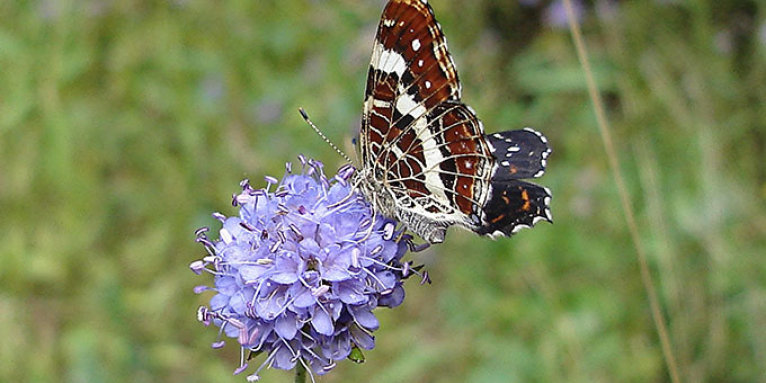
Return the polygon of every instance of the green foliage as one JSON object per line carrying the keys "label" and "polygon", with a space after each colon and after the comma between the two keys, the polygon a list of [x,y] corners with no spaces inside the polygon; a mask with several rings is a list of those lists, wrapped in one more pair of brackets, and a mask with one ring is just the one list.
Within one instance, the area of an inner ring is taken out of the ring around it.
{"label": "green foliage", "polygon": [[[302,105],[327,134],[348,152],[359,120],[364,79],[381,2],[323,1],[39,1],[0,3],[0,340],[0,381],[71,382],[243,382],[243,376],[230,377],[239,357],[233,340],[222,352],[209,349],[217,333],[195,321],[195,311],[210,295],[194,296],[191,287],[210,281],[193,275],[186,266],[204,252],[193,240],[195,228],[214,224],[211,211],[233,212],[228,200],[244,176],[258,182],[266,174],[281,175],[283,164],[302,152],[335,167],[342,161],[305,126],[296,109]],[[554,149],[543,183],[552,189],[554,222],[494,243],[454,229],[445,244],[413,256],[428,265],[434,284],[423,287],[411,282],[404,306],[382,312],[376,350],[366,352],[363,366],[346,361],[321,381],[426,382],[626,382],[669,381],[638,269],[569,32],[541,24],[541,8],[525,8],[515,2],[432,1],[450,42],[464,85],[465,100],[477,110],[489,132],[531,125],[546,133]],[[625,174],[684,382],[752,382],[765,379],[766,247],[766,8],[755,2],[729,0],[684,2],[622,2],[608,18],[589,7],[582,24],[599,86],[604,95]],[[264,381],[292,381],[288,372],[264,373]]]}

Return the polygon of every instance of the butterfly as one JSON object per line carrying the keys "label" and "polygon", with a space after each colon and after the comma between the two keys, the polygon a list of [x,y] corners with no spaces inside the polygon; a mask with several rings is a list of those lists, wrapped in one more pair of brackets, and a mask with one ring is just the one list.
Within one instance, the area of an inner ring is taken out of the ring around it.
{"label": "butterfly", "polygon": [[553,222],[550,210],[551,192],[545,188],[521,179],[542,177],[551,150],[544,135],[530,128],[487,134],[472,108],[461,101],[461,86],[453,60],[447,48],[446,39],[430,5],[424,0],[390,0],[385,7],[376,34],[367,79],[361,128],[357,140],[357,151],[361,166],[356,175],[360,189],[378,212],[399,221],[408,229],[430,243],[443,242],[448,227],[454,225],[491,237],[509,236],[522,228],[531,227],[541,220]]}

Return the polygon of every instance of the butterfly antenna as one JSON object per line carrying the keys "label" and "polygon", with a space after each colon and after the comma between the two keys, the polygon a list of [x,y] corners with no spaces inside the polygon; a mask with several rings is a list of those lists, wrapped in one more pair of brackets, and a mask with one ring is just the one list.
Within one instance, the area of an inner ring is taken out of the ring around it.
{"label": "butterfly antenna", "polygon": [[318,135],[331,147],[346,161],[349,163],[352,163],[352,160],[332,142],[322,133],[310,119],[305,110],[301,107],[299,111],[303,118]]}

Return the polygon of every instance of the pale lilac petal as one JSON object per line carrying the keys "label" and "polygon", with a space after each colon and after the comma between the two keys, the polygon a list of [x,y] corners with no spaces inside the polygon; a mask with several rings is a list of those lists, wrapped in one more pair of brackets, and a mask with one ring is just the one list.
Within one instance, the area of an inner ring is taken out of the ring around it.
{"label": "pale lilac petal", "polygon": [[210,305],[210,310],[214,311],[218,311],[224,308],[228,303],[230,299],[230,296],[225,295],[221,294],[218,294],[211,298]]}
{"label": "pale lilac petal", "polygon": [[244,265],[239,270],[245,284],[251,284],[257,281],[266,273],[271,269],[271,265],[263,265],[265,266],[257,265]]}
{"label": "pale lilac petal", "polygon": [[379,327],[379,323],[376,317],[371,313],[371,308],[365,305],[363,306],[350,306],[349,310],[352,315],[357,323],[361,326],[369,330],[375,330]]}
{"label": "pale lilac petal", "polygon": [[314,312],[311,320],[311,324],[314,329],[319,333],[325,335],[332,335],[334,328],[330,317],[323,309],[318,307]]}
{"label": "pale lilac petal", "polygon": [[311,306],[316,303],[316,299],[313,295],[311,291],[307,289],[303,289],[300,295],[296,296],[293,302],[293,306],[300,308],[306,308]]}
{"label": "pale lilac petal", "polygon": [[289,312],[287,312],[277,318],[275,322],[275,329],[278,335],[283,338],[289,340],[293,339],[297,332],[299,323],[295,320],[295,315]]}
{"label": "pale lilac petal", "polygon": [[235,278],[231,277],[219,277],[216,281],[216,287],[219,293],[230,296],[236,294],[239,288],[237,285]]}
{"label": "pale lilac petal", "polygon": [[405,297],[405,291],[402,285],[398,285],[389,293],[381,296],[378,302],[379,306],[394,307],[399,306],[403,301]]}
{"label": "pale lilac petal", "polygon": [[277,349],[274,358],[274,362],[273,367],[280,369],[287,370],[294,368],[297,361],[295,359],[289,348],[283,345]]}
{"label": "pale lilac petal", "polygon": [[350,326],[351,335],[354,341],[359,347],[363,349],[370,350],[374,348],[374,337],[364,331],[355,325]]}
{"label": "pale lilac petal", "polygon": [[354,283],[342,283],[338,284],[337,291],[338,296],[342,302],[351,305],[356,305],[364,303],[368,300],[368,296],[364,292],[364,287]]}

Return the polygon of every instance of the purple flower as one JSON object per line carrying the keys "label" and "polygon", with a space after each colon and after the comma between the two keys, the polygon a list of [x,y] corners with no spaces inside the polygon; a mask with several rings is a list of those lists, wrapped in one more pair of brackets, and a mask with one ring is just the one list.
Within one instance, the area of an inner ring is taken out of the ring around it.
{"label": "purple flower", "polygon": [[[543,22],[550,27],[563,29],[568,27],[568,18],[565,3],[561,0],[555,0],[545,10],[543,17]],[[585,8],[581,0],[572,0],[572,7],[574,12],[575,18],[578,23],[582,20],[585,12]]]}
{"label": "purple flower", "polygon": [[[293,175],[290,164],[282,181],[266,176],[267,189],[253,189],[247,180],[241,182],[242,192],[233,198],[233,204],[239,207],[239,216],[213,215],[223,223],[218,240],[212,241],[206,237],[206,227],[197,231],[197,240],[205,245],[209,255],[189,266],[197,273],[207,271],[215,276],[215,288],[197,287],[195,293],[210,289],[217,291],[207,306],[200,307],[197,318],[207,325],[214,324],[241,344],[243,359],[236,373],[246,370],[245,353],[264,356],[261,365],[248,379],[257,380],[259,371],[265,366],[291,370],[299,362],[317,374],[324,374],[334,367],[336,361],[349,357],[352,352],[375,347],[373,333],[380,325],[372,311],[378,306],[395,307],[402,303],[405,294],[401,283],[412,271],[411,265],[401,261],[411,238],[395,230],[395,223],[374,213],[368,203],[348,183],[354,169],[349,166],[344,167],[330,180],[324,175],[321,162],[301,158],[302,173]],[[222,342],[215,342],[214,347],[222,347]]]}

